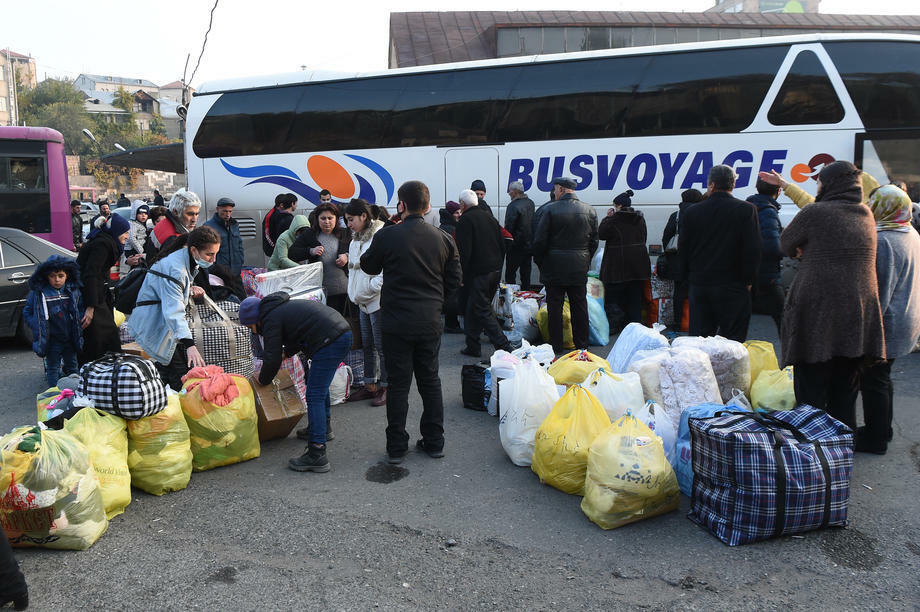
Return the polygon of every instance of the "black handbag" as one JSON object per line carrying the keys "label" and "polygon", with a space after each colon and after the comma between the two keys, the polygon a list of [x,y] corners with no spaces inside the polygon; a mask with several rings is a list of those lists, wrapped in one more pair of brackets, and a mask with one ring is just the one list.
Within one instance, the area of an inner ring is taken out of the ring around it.
{"label": "black handbag", "polygon": [[461,375],[462,399],[464,408],[476,411],[486,411],[485,384],[485,377],[486,367],[478,365],[466,365],[462,366]]}

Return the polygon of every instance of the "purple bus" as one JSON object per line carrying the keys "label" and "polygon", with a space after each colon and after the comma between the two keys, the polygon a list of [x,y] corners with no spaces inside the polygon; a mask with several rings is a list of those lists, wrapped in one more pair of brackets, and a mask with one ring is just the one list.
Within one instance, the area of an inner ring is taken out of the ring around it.
{"label": "purple bus", "polygon": [[70,250],[74,248],[69,202],[70,198],[63,136],[58,131],[43,127],[0,127],[0,227],[16,228],[37,236]]}

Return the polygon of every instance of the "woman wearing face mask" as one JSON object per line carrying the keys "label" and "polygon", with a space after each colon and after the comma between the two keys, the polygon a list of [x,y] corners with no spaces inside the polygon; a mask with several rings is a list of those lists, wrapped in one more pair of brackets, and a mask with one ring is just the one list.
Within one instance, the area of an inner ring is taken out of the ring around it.
{"label": "woman wearing face mask", "polygon": [[130,232],[130,223],[120,215],[110,215],[108,219],[100,216],[96,218],[93,224],[95,226],[89,234],[77,257],[83,288],[85,314],[81,323],[84,330],[84,346],[79,358],[80,365],[99,358],[108,352],[117,352],[121,350],[119,331],[114,321],[112,296],[108,290],[108,284],[110,269],[119,262]]}
{"label": "woman wearing face mask", "polygon": [[288,258],[295,261],[323,262],[323,287],[326,293],[326,304],[340,313],[344,314],[347,297],[348,281],[346,273],[350,240],[350,232],[339,226],[339,209],[333,204],[321,204],[315,208],[311,216],[315,219],[315,226],[304,230],[289,248]]}
{"label": "woman wearing face mask", "polygon": [[191,298],[203,296],[205,290],[193,284],[193,279],[199,270],[207,270],[215,262],[221,239],[211,227],[203,226],[191,231],[187,237],[182,237],[185,245],[157,262],[151,267],[138,294],[138,302],[128,322],[129,329],[136,341],[153,359],[162,379],[176,391],[182,388],[181,377],[193,367],[204,366],[205,362],[194,344],[193,337],[185,317],[186,308]]}

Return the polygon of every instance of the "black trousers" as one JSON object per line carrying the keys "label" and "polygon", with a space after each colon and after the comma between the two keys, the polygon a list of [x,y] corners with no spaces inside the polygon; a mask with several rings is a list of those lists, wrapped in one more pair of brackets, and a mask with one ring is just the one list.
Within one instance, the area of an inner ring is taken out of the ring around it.
{"label": "black trousers", "polygon": [[508,340],[502,331],[491,305],[500,282],[500,269],[493,272],[468,278],[461,290],[463,294],[461,303],[465,301],[464,329],[466,340],[467,348],[477,352],[481,350],[479,341],[480,333],[484,331],[495,348],[502,348],[508,344]]}
{"label": "black trousers", "polygon": [[178,344],[171,360],[168,365],[163,365],[158,362],[154,361],[154,364],[163,382],[171,387],[177,392],[182,390],[182,382],[181,378],[189,372],[187,350]]}
{"label": "black trousers", "polygon": [[746,341],[751,312],[751,297],[750,292],[743,283],[728,283],[719,285],[690,285],[689,294],[690,311],[689,332],[690,336],[713,336],[717,334],[729,339],[741,342]]}
{"label": "black trousers", "polygon": [[835,357],[828,361],[817,363],[794,363],[794,387],[797,404],[806,404],[824,410],[833,417],[855,430],[855,403],[859,388],[859,378],[861,358]]}
{"label": "black trousers", "polygon": [[891,370],[894,360],[883,360],[862,368],[860,379],[860,388],[862,395],[865,428],[861,434],[866,444],[874,450],[887,450],[887,444],[893,437],[892,423],[893,415],[893,384],[891,380]]}
{"label": "black trousers", "polygon": [[689,300],[689,283],[684,280],[675,280],[674,287],[674,295],[673,299],[674,309],[674,322],[671,326],[672,329],[680,331],[683,318],[684,304]]}
{"label": "black trousers", "polygon": [[513,247],[506,253],[506,261],[505,284],[515,284],[516,271],[520,270],[520,276],[521,280],[520,285],[522,290],[528,290],[530,287],[532,264],[532,255],[526,250]]}
{"label": "black trousers", "polygon": [[27,585],[24,577],[13,554],[12,549],[5,533],[0,528],[0,601],[4,601],[7,599],[14,599],[27,593]]}
{"label": "black trousers", "polygon": [[555,352],[559,353],[564,350],[563,341],[563,305],[566,295],[569,300],[574,345],[578,349],[587,349],[589,345],[589,329],[588,310],[585,284],[571,286],[551,285],[545,285],[550,342]]}
{"label": "black trousers", "polygon": [[82,365],[100,358],[109,352],[121,352],[121,344],[119,331],[114,322],[114,314],[112,308],[107,305],[95,307],[92,321],[88,327],[83,330],[84,342],[83,348],[78,354],[78,363]]}
{"label": "black trousers", "polygon": [[781,281],[778,280],[767,283],[758,284],[754,292],[752,299],[752,313],[767,315],[773,318],[777,329],[777,333],[781,335],[781,329],[785,299],[785,293]]}
{"label": "black trousers", "polygon": [[444,444],[443,425],[443,402],[439,369],[440,335],[410,337],[384,332],[382,337],[383,353],[388,375],[388,386],[386,402],[387,417],[386,446],[388,454],[403,455],[408,449],[409,436],[406,429],[409,390],[414,372],[417,387],[422,400],[423,409],[420,422],[421,437],[428,449],[442,449]]}
{"label": "black trousers", "polygon": [[643,280],[612,283],[604,283],[605,291],[605,309],[612,330],[622,329],[627,324],[633,322],[642,322],[641,312],[643,296]]}

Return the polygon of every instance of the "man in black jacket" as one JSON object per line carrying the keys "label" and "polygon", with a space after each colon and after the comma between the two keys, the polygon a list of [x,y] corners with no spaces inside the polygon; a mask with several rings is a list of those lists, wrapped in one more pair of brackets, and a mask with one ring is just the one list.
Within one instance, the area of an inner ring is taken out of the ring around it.
{"label": "man in black jacket", "polygon": [[74,247],[74,251],[79,251],[83,241],[82,236],[82,230],[83,222],[81,212],[81,202],[78,200],[71,200],[71,209],[72,231]]}
{"label": "man in black jacket", "polygon": [[485,200],[486,188],[484,181],[480,179],[477,179],[472,181],[470,189],[475,192],[478,198],[478,205],[482,207],[494,216],[494,213],[491,208]]}
{"label": "man in black jacket", "polygon": [[461,289],[460,303],[465,305],[464,329],[466,336],[466,346],[460,353],[474,357],[481,357],[480,334],[484,329],[495,349],[512,350],[510,343],[502,331],[492,310],[491,303],[499,285],[501,268],[505,253],[505,247],[499,224],[492,215],[478,205],[478,196],[471,190],[465,190],[460,193],[459,199],[463,212],[457,224],[456,241],[463,278],[463,285]]}
{"label": "man in black jacket", "polygon": [[694,336],[712,336],[718,334],[730,339],[743,342],[746,338],[751,312],[751,287],[756,279],[761,253],[761,237],[756,206],[732,196],[736,178],[734,170],[728,165],[716,165],[710,171],[708,178],[710,197],[690,207],[680,215],[678,249],[681,265],[690,284],[689,295],[690,310],[689,333]]}
{"label": "man in black jacket", "polygon": [[522,290],[529,290],[531,277],[531,253],[535,204],[526,194],[521,181],[514,181],[509,186],[508,191],[511,201],[505,213],[505,229],[513,236],[513,243],[506,255],[506,265],[505,282],[510,285],[515,282],[516,273],[519,268],[521,280],[520,285]]}
{"label": "man in black jacket", "polygon": [[442,328],[441,317],[445,298],[458,289],[461,280],[460,265],[456,247],[451,237],[424,221],[423,216],[430,208],[429,189],[421,181],[409,181],[399,187],[398,198],[408,214],[400,224],[378,230],[370,247],[361,257],[361,269],[372,276],[383,272],[384,280],[381,298],[383,336],[382,343],[388,376],[386,445],[389,463],[401,463],[408,450],[409,436],[405,428],[411,379],[414,374],[423,405],[420,427],[421,438],[416,446],[431,457],[443,457],[443,402],[438,360]]}
{"label": "man in black jacket", "polygon": [[308,432],[298,431],[298,438],[308,437],[309,443],[303,455],[289,460],[289,467],[296,471],[328,472],[330,468],[326,453],[327,430],[330,417],[330,405],[329,388],[339,364],[344,361],[352,343],[352,333],[348,322],[335,310],[319,302],[308,300],[290,300],[288,293],[276,292],[261,299],[254,297],[247,298],[240,304],[239,321],[263,338],[263,363],[257,378],[260,385],[270,385],[278,372],[284,357],[302,352],[304,357],[312,360],[306,382],[306,394],[309,424]]}
{"label": "man in black jacket", "polygon": [[573,193],[577,185],[574,179],[566,177],[554,178],[554,202],[550,205],[544,205],[533,241],[533,254],[541,272],[541,279],[546,288],[549,334],[554,351],[558,353],[563,351],[563,306],[566,295],[569,300],[574,344],[577,349],[587,349],[589,344],[589,326],[586,290],[587,276],[591,260],[598,247],[598,223],[596,213],[592,207],[578,200]]}

